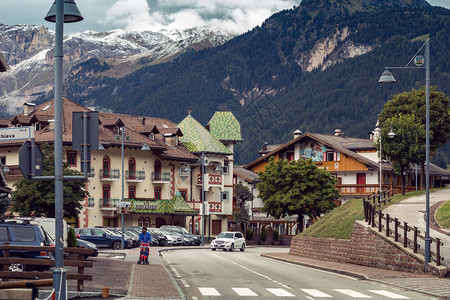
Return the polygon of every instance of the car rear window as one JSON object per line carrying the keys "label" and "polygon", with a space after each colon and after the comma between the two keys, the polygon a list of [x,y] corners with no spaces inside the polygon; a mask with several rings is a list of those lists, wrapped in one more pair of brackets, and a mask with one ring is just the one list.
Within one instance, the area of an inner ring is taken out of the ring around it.
{"label": "car rear window", "polygon": [[35,241],[36,237],[35,236],[35,232],[33,228],[31,227],[25,227],[13,226],[12,229],[17,242],[26,242]]}
{"label": "car rear window", "polygon": [[0,241],[9,241],[9,239],[7,227],[0,227]]}

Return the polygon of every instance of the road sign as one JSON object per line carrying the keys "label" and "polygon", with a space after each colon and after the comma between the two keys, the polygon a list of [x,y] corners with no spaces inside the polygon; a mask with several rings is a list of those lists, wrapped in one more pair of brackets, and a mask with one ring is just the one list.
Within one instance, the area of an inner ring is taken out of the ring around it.
{"label": "road sign", "polygon": [[[32,179],[33,176],[41,176],[43,169],[43,155],[40,149],[37,144],[33,143],[30,141],[26,141],[19,150],[19,167],[25,179]],[[32,147],[34,147],[35,162],[34,166],[32,166]]]}
{"label": "road sign", "polygon": [[73,117],[72,128],[72,150],[83,150],[83,115],[87,115],[87,144],[89,144],[88,149],[93,150],[98,150],[99,144],[99,112],[73,112],[72,119]]}
{"label": "road sign", "polygon": [[422,66],[424,64],[425,60],[423,56],[419,55],[414,58],[414,62],[416,66]]}
{"label": "road sign", "polygon": [[12,128],[1,128],[0,131],[0,141],[8,141],[17,140],[30,139],[32,136],[32,132],[31,127],[16,127]]}

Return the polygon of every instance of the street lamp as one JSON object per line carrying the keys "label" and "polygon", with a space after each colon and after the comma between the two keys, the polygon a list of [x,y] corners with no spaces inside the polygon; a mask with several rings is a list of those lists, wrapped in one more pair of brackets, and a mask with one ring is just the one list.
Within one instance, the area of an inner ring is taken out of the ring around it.
{"label": "street lamp", "polygon": [[379,177],[380,183],[379,181],[379,186],[380,200],[382,200],[382,178],[383,180],[382,173],[382,129],[381,131],[382,126],[385,122],[389,123],[391,126],[389,134],[388,132],[388,137],[392,139],[396,135],[393,129],[392,123],[387,120],[385,120],[380,124],[378,120],[377,122],[375,131],[379,132],[380,147],[379,154],[380,158],[379,165],[380,165],[379,170],[380,175]]}
{"label": "street lamp", "polygon": [[[429,183],[429,165],[430,137],[429,139],[430,118],[429,113],[430,115],[430,39],[427,39],[425,43],[422,46],[406,65],[405,67],[386,67],[380,79],[379,78],[379,83],[394,83],[395,79],[389,69],[410,69],[408,68],[426,69],[426,217],[425,248],[425,273],[427,270],[428,264],[430,261],[430,245],[431,241],[429,235]],[[425,45],[425,59],[421,56],[417,55],[421,50]],[[414,59],[416,67],[409,66]]]}
{"label": "street lamp", "polygon": [[63,268],[63,211],[63,152],[62,129],[62,117],[63,113],[62,104],[62,94],[63,70],[62,66],[63,60],[63,23],[71,23],[83,20],[82,16],[73,0],[56,0],[44,19],[50,22],[55,22],[55,49],[54,53],[55,61],[55,91],[54,104],[55,126],[55,143],[54,147],[55,155],[55,232],[56,239],[55,248],[55,267],[53,271],[53,287],[55,291],[55,299],[67,299],[67,291],[66,272]]}

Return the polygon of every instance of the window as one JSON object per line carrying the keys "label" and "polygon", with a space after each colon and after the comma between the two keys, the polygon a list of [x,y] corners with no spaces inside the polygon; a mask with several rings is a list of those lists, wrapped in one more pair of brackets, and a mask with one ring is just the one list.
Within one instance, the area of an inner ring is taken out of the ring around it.
{"label": "window", "polygon": [[8,229],[9,228],[1,226],[3,227],[0,227],[0,240],[3,241],[9,241],[8,230]]}
{"label": "window", "polygon": [[324,155],[324,161],[337,161],[337,153],[334,151],[326,151]]}
{"label": "window", "polygon": [[103,187],[102,198],[105,199],[109,199],[110,197],[110,186],[108,185],[104,185]]}
{"label": "window", "polygon": [[188,165],[189,164],[185,162],[181,162],[179,165],[180,169],[179,172],[180,176],[188,176],[189,174],[189,173],[186,169]]}
{"label": "window", "polygon": [[287,160],[291,161],[294,160],[294,153],[292,152],[288,152],[286,156]]}
{"label": "window", "polygon": [[144,218],[142,217],[141,216],[138,220],[138,225],[139,227],[143,227]]}
{"label": "window", "polygon": [[135,197],[136,187],[134,186],[129,186],[129,190],[128,197],[130,199],[135,199]]}
{"label": "window", "polygon": [[111,176],[110,167],[110,158],[107,156],[105,156],[104,155],[102,164],[103,168],[103,178],[109,178]]}
{"label": "window", "polygon": [[229,193],[227,192],[221,192],[221,200],[219,201],[223,202],[227,202],[229,199]]}
{"label": "window", "polygon": [[2,165],[6,165],[6,156],[1,156],[0,159],[0,164]]}
{"label": "window", "polygon": [[150,133],[149,135],[149,139],[152,140],[154,140],[154,136],[155,138],[154,133]]}
{"label": "window", "polygon": [[76,161],[77,156],[77,152],[75,151],[67,151],[67,163],[71,166],[76,166],[77,164],[77,159]]}
{"label": "window", "polygon": [[40,123],[35,123],[35,130],[38,131],[39,131],[41,126],[40,127]]}
{"label": "window", "polygon": [[154,190],[154,196],[155,194],[154,198],[157,199],[161,199],[161,188],[159,187],[155,187]]}
{"label": "window", "polygon": [[161,180],[161,164],[160,160],[156,159],[158,160],[155,160],[154,165],[155,180],[157,181]]}
{"label": "window", "polygon": [[238,233],[235,234],[235,237],[238,238],[243,238],[243,235],[242,234],[238,232]]}
{"label": "window", "polygon": [[136,162],[134,158],[130,158],[128,162],[129,175],[129,179],[136,179]]}
{"label": "window", "polygon": [[30,242],[35,241],[36,237],[35,236],[35,232],[33,228],[31,227],[23,227],[13,226],[12,229],[16,238],[16,241],[19,242]]}
{"label": "window", "polygon": [[144,221],[144,226],[148,228],[150,227],[150,220],[147,216]]}

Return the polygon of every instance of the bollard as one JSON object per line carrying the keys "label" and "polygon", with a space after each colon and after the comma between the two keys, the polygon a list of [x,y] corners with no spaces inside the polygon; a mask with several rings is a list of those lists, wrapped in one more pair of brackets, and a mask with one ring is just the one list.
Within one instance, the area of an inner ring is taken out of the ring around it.
{"label": "bollard", "polygon": [[108,298],[109,296],[109,288],[107,287],[103,287],[102,290],[102,298]]}

